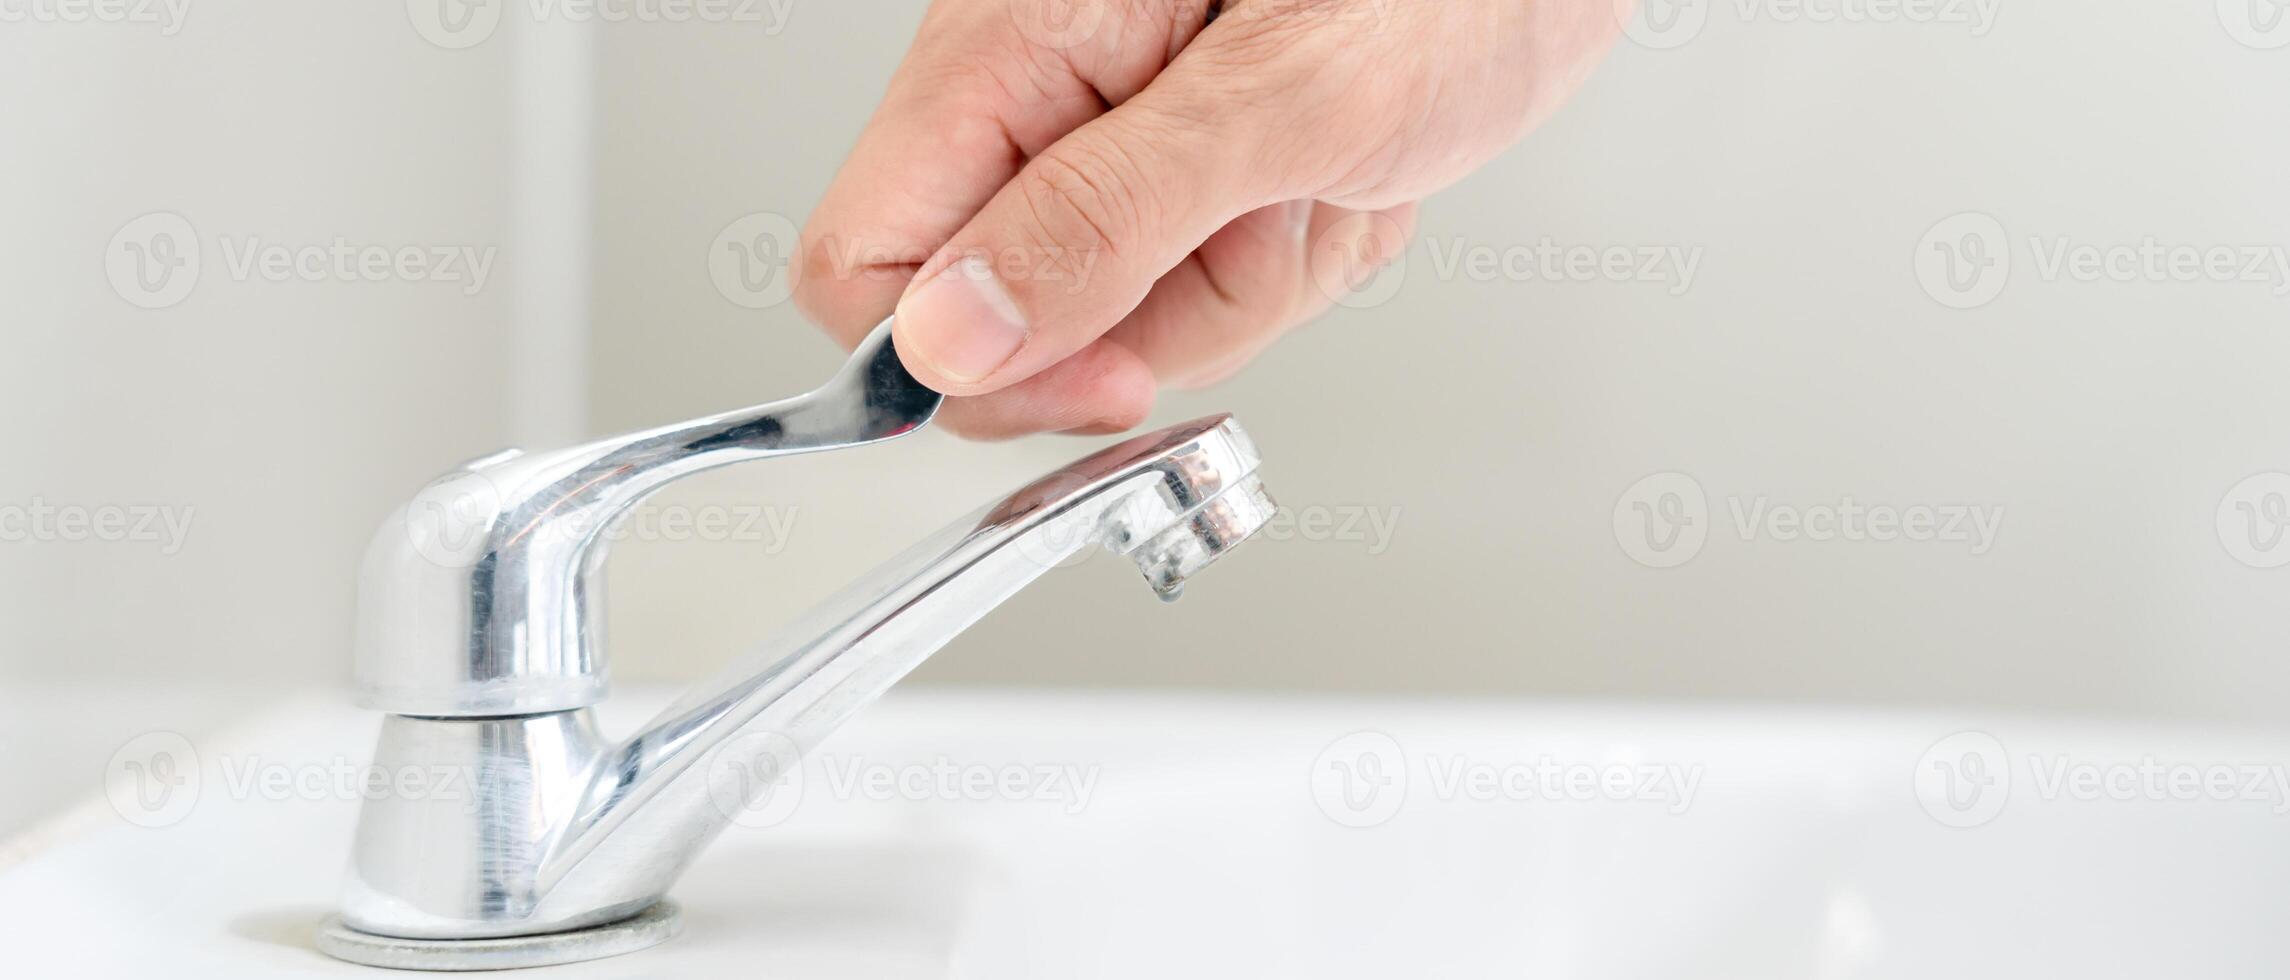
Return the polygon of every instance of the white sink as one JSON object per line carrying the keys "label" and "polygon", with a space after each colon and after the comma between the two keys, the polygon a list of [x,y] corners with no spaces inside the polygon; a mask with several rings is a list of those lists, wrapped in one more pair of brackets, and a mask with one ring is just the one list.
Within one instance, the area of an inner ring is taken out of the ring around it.
{"label": "white sink", "polygon": [[[642,953],[532,973],[575,976],[941,977],[1456,976],[1839,978],[2282,977],[2290,954],[2290,800],[2282,783],[2290,738],[2113,725],[1788,710],[1359,702],[901,691],[861,715],[808,762],[799,787],[781,787],[707,852],[674,893],[685,909],[684,935]],[[388,976],[319,955],[310,934],[334,901],[358,800],[333,783],[365,761],[373,718],[313,697],[194,747],[196,764],[166,735],[141,741],[115,760],[112,792],[0,848],[0,902],[19,976]],[[609,702],[606,720],[633,726],[666,696],[636,691]],[[165,796],[146,757],[161,749],[183,762]]]}

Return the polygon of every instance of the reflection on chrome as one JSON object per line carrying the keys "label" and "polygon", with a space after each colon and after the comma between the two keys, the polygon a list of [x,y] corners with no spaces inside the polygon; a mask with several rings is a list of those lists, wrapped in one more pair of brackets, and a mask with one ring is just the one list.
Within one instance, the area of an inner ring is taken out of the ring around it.
{"label": "reflection on chrome", "polygon": [[[336,940],[321,943],[337,955],[383,964],[374,947],[532,936],[663,916],[654,906],[699,852],[769,780],[726,794],[714,772],[778,772],[959,633],[1047,570],[1095,546],[1131,556],[1156,594],[1174,599],[1186,581],[1271,520],[1275,509],[1256,476],[1259,454],[1230,417],[1209,417],[1125,441],[1036,480],[890,560],[685,695],[630,739],[607,739],[591,715],[605,691],[600,575],[613,519],[671,480],[726,463],[884,441],[926,425],[942,401],[901,368],[885,321],[827,386],[798,398],[550,453],[504,452],[472,463],[429,486],[383,523],[360,570],[357,676],[360,703],[384,713],[375,763],[383,767],[448,767],[472,774],[468,799],[375,797],[362,812]],[[634,948],[625,943],[525,962],[559,962]],[[479,961],[448,956],[385,963],[453,968]]]}

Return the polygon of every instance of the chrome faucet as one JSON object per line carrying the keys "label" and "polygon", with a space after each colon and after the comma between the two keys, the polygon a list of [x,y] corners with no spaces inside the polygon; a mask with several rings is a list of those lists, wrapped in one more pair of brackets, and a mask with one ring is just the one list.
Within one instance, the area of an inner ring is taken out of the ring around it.
{"label": "chrome faucet", "polygon": [[341,913],[320,933],[320,947],[336,956],[380,966],[451,969],[538,965],[627,952],[673,935],[676,912],[663,895],[700,850],[769,784],[747,776],[787,771],[807,750],[960,632],[1048,569],[1096,544],[1133,559],[1157,594],[1174,599],[1187,579],[1264,525],[1275,512],[1257,477],[1258,453],[1229,416],[1206,418],[1126,441],[1036,480],[886,563],[683,696],[632,737],[617,742],[600,733],[591,709],[606,693],[600,574],[613,521],[669,481],[726,463],[886,441],[928,424],[942,400],[902,369],[885,321],[825,387],[793,399],[548,453],[495,453],[433,482],[383,522],[360,567],[355,677],[360,705],[383,712],[374,772],[448,774],[431,792],[372,792],[361,813]]}

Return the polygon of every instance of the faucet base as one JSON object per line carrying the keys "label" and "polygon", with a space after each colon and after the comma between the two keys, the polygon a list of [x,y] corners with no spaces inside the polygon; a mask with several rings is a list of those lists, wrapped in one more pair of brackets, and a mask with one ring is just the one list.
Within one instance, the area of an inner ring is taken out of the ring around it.
{"label": "faucet base", "polygon": [[348,927],[339,916],[330,917],[320,926],[315,943],[320,950],[335,958],[367,966],[408,970],[443,971],[503,970],[568,964],[635,952],[671,939],[681,930],[681,912],[674,902],[663,900],[631,918],[571,931],[529,936],[458,940],[414,939],[376,935]]}

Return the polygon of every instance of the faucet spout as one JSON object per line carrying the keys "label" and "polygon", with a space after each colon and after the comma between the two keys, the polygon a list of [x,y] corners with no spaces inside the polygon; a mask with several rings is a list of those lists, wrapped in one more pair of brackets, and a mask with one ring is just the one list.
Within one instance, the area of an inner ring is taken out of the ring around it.
{"label": "faucet spout", "polygon": [[[358,829],[341,921],[354,934],[412,941],[458,941],[559,933],[626,920],[653,907],[699,852],[828,734],[965,629],[1048,570],[1094,547],[1127,556],[1163,598],[1270,521],[1276,510],[1257,476],[1259,453],[1235,420],[1220,414],[1128,440],[1040,478],[935,534],[851,585],[675,701],[631,738],[616,743],[601,734],[586,700],[532,710],[395,711],[385,716],[376,762],[382,771],[451,770],[465,775],[463,798],[391,793],[369,798]],[[482,704],[485,694],[443,693],[446,705]],[[660,443],[682,447],[693,441],[678,427]],[[896,434],[888,424],[869,431],[879,437]]]}
{"label": "faucet spout", "polygon": [[831,732],[961,632],[1048,570],[1095,546],[1129,556],[1163,596],[1270,521],[1276,510],[1256,474],[1258,453],[1230,416],[1216,416],[1130,440],[1042,478],[933,536],[858,581],[679,699],[636,736],[605,756],[590,781],[572,831],[547,859],[537,882],[544,888],[658,897],[709,841]]}

